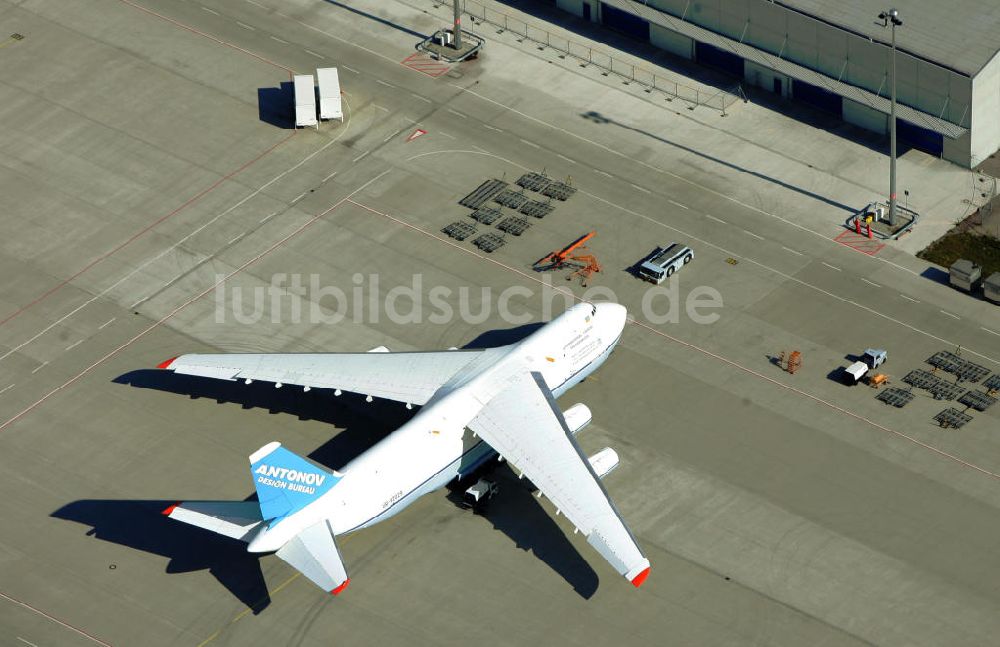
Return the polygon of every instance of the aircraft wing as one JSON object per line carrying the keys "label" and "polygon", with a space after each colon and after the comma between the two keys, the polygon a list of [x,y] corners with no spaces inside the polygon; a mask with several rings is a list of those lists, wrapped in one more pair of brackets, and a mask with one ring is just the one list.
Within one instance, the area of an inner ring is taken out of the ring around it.
{"label": "aircraft wing", "polygon": [[489,401],[468,426],[511,464],[522,471],[587,538],[589,543],[620,573],[638,587],[644,582],[650,569],[650,564],[567,426],[561,412],[540,374],[532,373],[515,377]]}
{"label": "aircraft wing", "polygon": [[480,350],[454,350],[435,352],[400,352],[268,354],[186,354],[162,363],[159,368],[172,370],[176,373],[228,380],[252,380],[307,387],[338,389],[418,405],[424,405],[441,385],[482,354]]}

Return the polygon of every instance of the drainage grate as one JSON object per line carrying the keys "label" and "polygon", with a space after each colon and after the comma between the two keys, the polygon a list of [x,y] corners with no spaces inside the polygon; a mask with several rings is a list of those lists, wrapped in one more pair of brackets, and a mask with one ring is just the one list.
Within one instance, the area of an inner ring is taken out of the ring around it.
{"label": "drainage grate", "polygon": [[564,182],[555,181],[551,183],[540,192],[544,195],[561,201],[565,201],[575,193],[577,189]]}
{"label": "drainage grate", "polygon": [[505,244],[505,241],[502,236],[494,233],[488,233],[480,236],[471,242],[485,253],[491,253]]}
{"label": "drainage grate", "polygon": [[459,241],[463,241],[469,236],[475,233],[476,229],[474,224],[464,221],[457,221],[443,228],[441,231],[447,235]]}
{"label": "drainage grate", "polygon": [[894,406],[898,408],[902,408],[913,400],[915,396],[911,391],[898,388],[887,388],[880,393],[876,398],[886,404]]}
{"label": "drainage grate", "polygon": [[526,202],[528,201],[528,197],[522,193],[508,189],[501,192],[494,197],[494,201],[504,206],[517,210]]}
{"label": "drainage grate", "polygon": [[491,225],[501,217],[501,211],[497,208],[482,206],[470,215],[475,220],[486,225]]}
{"label": "drainage grate", "polygon": [[520,212],[526,215],[539,219],[543,218],[554,210],[555,207],[550,202],[538,201],[528,201],[520,208]]}
{"label": "drainage grate", "polygon": [[948,408],[936,415],[934,418],[942,428],[952,428],[957,429],[961,427],[972,420],[972,416],[964,413],[953,408]]}
{"label": "drainage grate", "polygon": [[509,233],[515,236],[519,236],[530,227],[530,223],[526,218],[513,216],[508,216],[496,226],[497,228],[502,231]]}
{"label": "drainage grate", "polygon": [[997,399],[983,392],[970,390],[959,399],[960,403],[982,412],[991,406],[996,403]]}
{"label": "drainage grate", "polygon": [[477,189],[460,200],[458,204],[472,209],[476,209],[488,201],[507,187],[507,183],[501,180],[491,179],[480,185]]}
{"label": "drainage grate", "polygon": [[545,175],[540,173],[529,172],[518,179],[516,184],[526,189],[537,192],[542,191],[553,181]]}

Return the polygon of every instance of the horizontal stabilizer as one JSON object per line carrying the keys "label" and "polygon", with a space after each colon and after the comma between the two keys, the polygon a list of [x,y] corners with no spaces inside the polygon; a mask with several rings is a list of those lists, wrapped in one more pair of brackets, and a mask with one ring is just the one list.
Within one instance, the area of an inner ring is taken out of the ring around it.
{"label": "horizontal stabilizer", "polygon": [[254,501],[189,501],[175,504],[164,510],[163,514],[173,519],[214,532],[227,537],[249,542],[263,521],[258,503]]}
{"label": "horizontal stabilizer", "polygon": [[334,538],[334,534],[328,521],[324,520],[304,530],[278,550],[276,555],[284,561],[299,571],[318,586],[334,595],[339,594],[350,582]]}
{"label": "horizontal stabilizer", "polygon": [[340,480],[341,476],[337,473],[331,473],[289,450],[281,447],[280,443],[275,441],[259,449],[249,457],[254,483],[258,496],[260,512],[263,518],[269,520],[283,517],[301,509],[327,492]]}

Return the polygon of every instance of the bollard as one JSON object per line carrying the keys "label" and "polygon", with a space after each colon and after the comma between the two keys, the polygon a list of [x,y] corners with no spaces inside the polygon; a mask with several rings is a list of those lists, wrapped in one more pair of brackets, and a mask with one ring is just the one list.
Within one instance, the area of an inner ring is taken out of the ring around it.
{"label": "bollard", "polygon": [[857,234],[859,235],[862,233],[861,230],[861,222],[860,217],[856,218],[855,219],[855,229]]}
{"label": "bollard", "polygon": [[867,223],[867,238],[872,239],[873,237],[870,223]]}

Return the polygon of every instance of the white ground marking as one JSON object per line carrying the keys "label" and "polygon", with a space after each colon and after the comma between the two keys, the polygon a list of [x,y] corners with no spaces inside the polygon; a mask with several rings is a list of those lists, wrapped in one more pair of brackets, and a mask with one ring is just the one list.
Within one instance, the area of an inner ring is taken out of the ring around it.
{"label": "white ground marking", "polygon": [[822,261],[821,262],[822,264],[827,267],[831,269],[839,272],[842,271],[839,267],[834,266]]}
{"label": "white ground marking", "polygon": [[326,182],[332,178],[337,175],[338,171],[334,171],[331,173],[322,180],[322,182]]}
{"label": "white ground marking", "polygon": [[[453,83],[448,84],[483,101],[503,108],[524,118],[557,131],[640,165],[658,173],[664,174],[707,192],[740,205],[750,210],[777,220],[820,238],[828,243],[833,241],[827,234],[810,229],[797,222],[782,217],[741,201],[736,198],[701,184],[695,181],[643,161],[630,157],[626,154],[574,132],[560,127],[528,114],[515,108],[481,94],[467,87]],[[916,276],[920,273],[878,256],[868,256],[873,260],[886,264]],[[838,243],[834,243],[839,247],[852,249]]]}
{"label": "white ground marking", "polygon": [[215,15],[221,15],[216,11],[207,7],[202,6],[201,8],[205,11]]}
{"label": "white ground marking", "polygon": [[303,198],[307,195],[307,192],[303,192],[291,201],[291,204],[294,204]]}
{"label": "white ground marking", "polygon": [[904,294],[900,294],[899,296],[904,299],[905,299],[914,303],[920,303],[920,301]]}
{"label": "white ground marking", "polygon": [[418,94],[414,93],[410,93],[411,95],[417,99],[428,103],[432,103],[433,102],[429,99]]}
{"label": "white ground marking", "polygon": [[282,39],[276,36],[272,35],[268,36],[273,40],[284,44],[288,44],[288,41]]}
{"label": "white ground marking", "polygon": [[[956,342],[938,336],[908,323],[892,317],[880,311],[849,300],[836,294],[751,258],[741,255],[693,234],[667,224],[594,194],[581,189],[580,193],[590,197],[609,206],[666,229],[669,229],[709,247],[711,247],[728,256],[746,261],[787,280],[809,288],[832,299],[852,305],[873,315],[950,346],[959,346]],[[963,345],[963,350],[983,359],[1000,365],[1000,359],[976,351]],[[446,153],[463,152],[461,151],[432,151],[414,155],[406,160],[411,161],[425,156]],[[526,171],[530,168],[502,156],[490,154],[494,157]]]}
{"label": "white ground marking", "polygon": [[881,288],[882,286],[878,284],[863,277],[861,277],[861,280],[866,283],[872,286],[877,288]]}
{"label": "white ground marking", "polygon": [[355,163],[362,159],[369,154],[370,151],[366,151],[357,157],[352,160],[354,164]]}
{"label": "white ground marking", "polygon": [[630,186],[639,191],[650,195],[651,191],[645,188],[630,182]]}
{"label": "white ground marking", "polygon": [[71,344],[65,348],[65,351],[68,351],[83,343],[84,339],[81,339]]}
{"label": "white ground marking", "polygon": [[140,299],[131,305],[129,307],[130,310],[135,308],[150,298],[150,296],[147,296]]}
{"label": "white ground marking", "polygon": [[320,59],[324,59],[323,55],[320,54],[308,49],[304,49],[304,51],[308,54]]}
{"label": "white ground marking", "polygon": [[561,159],[569,163],[575,164],[578,163],[574,160],[561,154],[557,153],[557,156]]}
{"label": "white ground marking", "polygon": [[1,390],[0,389],[0,394],[1,394],[14,387],[15,385],[16,384],[11,384],[9,385]]}
{"label": "white ground marking", "polygon": [[236,242],[242,238],[246,235],[246,232],[242,233],[241,233],[233,238],[229,241],[228,240],[227,246],[234,244]]}
{"label": "white ground marking", "polygon": [[461,118],[465,119],[469,118],[466,115],[460,112],[451,109],[447,109],[447,112]]}
{"label": "white ground marking", "polygon": [[595,173],[611,178],[613,177],[612,175],[602,170],[598,169],[593,169]]}
{"label": "white ground marking", "polygon": [[17,640],[29,646],[30,647],[38,647],[36,644],[29,641],[19,636],[16,636]]}
{"label": "white ground marking", "polygon": [[953,318],[957,320],[961,320],[959,316],[949,312],[942,310],[939,309],[939,312],[945,315]]}
{"label": "white ground marking", "polygon": [[488,124],[483,124],[484,128],[497,132],[501,132],[500,133],[504,132],[503,130],[495,127]]}
{"label": "white ground marking", "polygon": [[376,104],[373,103],[372,106],[377,109],[381,110],[385,112],[391,112],[389,109],[380,105]]}
{"label": "white ground marking", "polygon": [[981,329],[987,332],[995,335],[1000,336],[1000,332],[995,331],[988,328],[982,327],[981,328]]}
{"label": "white ground marking", "polygon": [[686,209],[690,208],[683,204],[670,199],[668,199],[668,202],[680,208]]}
{"label": "white ground marking", "polygon": [[452,139],[456,139],[454,136],[444,131],[438,131],[439,134],[448,138]]}
{"label": "white ground marking", "polygon": [[381,79],[376,79],[376,82],[384,86],[391,87],[389,88],[393,88],[396,87],[392,84],[385,81]]}
{"label": "white ground marking", "polygon": [[36,373],[46,366],[50,362],[46,361],[41,364],[31,371],[32,374]]}
{"label": "white ground marking", "polygon": [[116,320],[116,317],[112,317],[112,318],[100,326],[99,325],[98,330],[102,330],[103,329],[112,323]]}
{"label": "white ground marking", "polygon": [[782,249],[791,253],[795,254],[799,256],[803,256],[803,253],[801,252],[785,246],[782,246]]}
{"label": "white ground marking", "polygon": [[748,235],[759,240],[764,240],[764,237],[746,229],[743,229],[743,232]]}
{"label": "white ground marking", "polygon": [[358,70],[346,65],[342,65],[341,67],[355,74],[359,74]]}
{"label": "white ground marking", "polygon": [[533,142],[520,138],[518,139],[524,144],[527,145],[536,149],[540,149],[539,145]]}
{"label": "white ground marking", "polygon": [[383,141],[383,142],[387,142],[396,136],[400,133],[401,129],[400,129],[387,136]]}
{"label": "white ground marking", "polygon": [[727,222],[721,219],[710,214],[705,214],[705,217],[720,223],[724,224],[728,224]]}
{"label": "white ground marking", "polygon": [[[110,286],[102,290],[57,320],[47,326],[27,340],[10,349],[0,357],[0,362],[22,348],[36,340],[56,326],[63,322],[143,270],[150,265],[171,252],[211,225],[241,206],[279,180],[299,168],[334,144],[349,132],[352,119],[349,110],[345,129],[338,132],[337,136],[290,167],[286,169],[228,208],[202,224],[175,243],[129,272]],[[199,263],[208,260],[212,256],[208,256],[201,259]],[[350,103],[345,99],[344,103],[350,108]]]}
{"label": "white ground marking", "polygon": [[256,31],[257,30],[253,27],[240,21],[236,21],[236,24],[242,28],[252,31]]}

